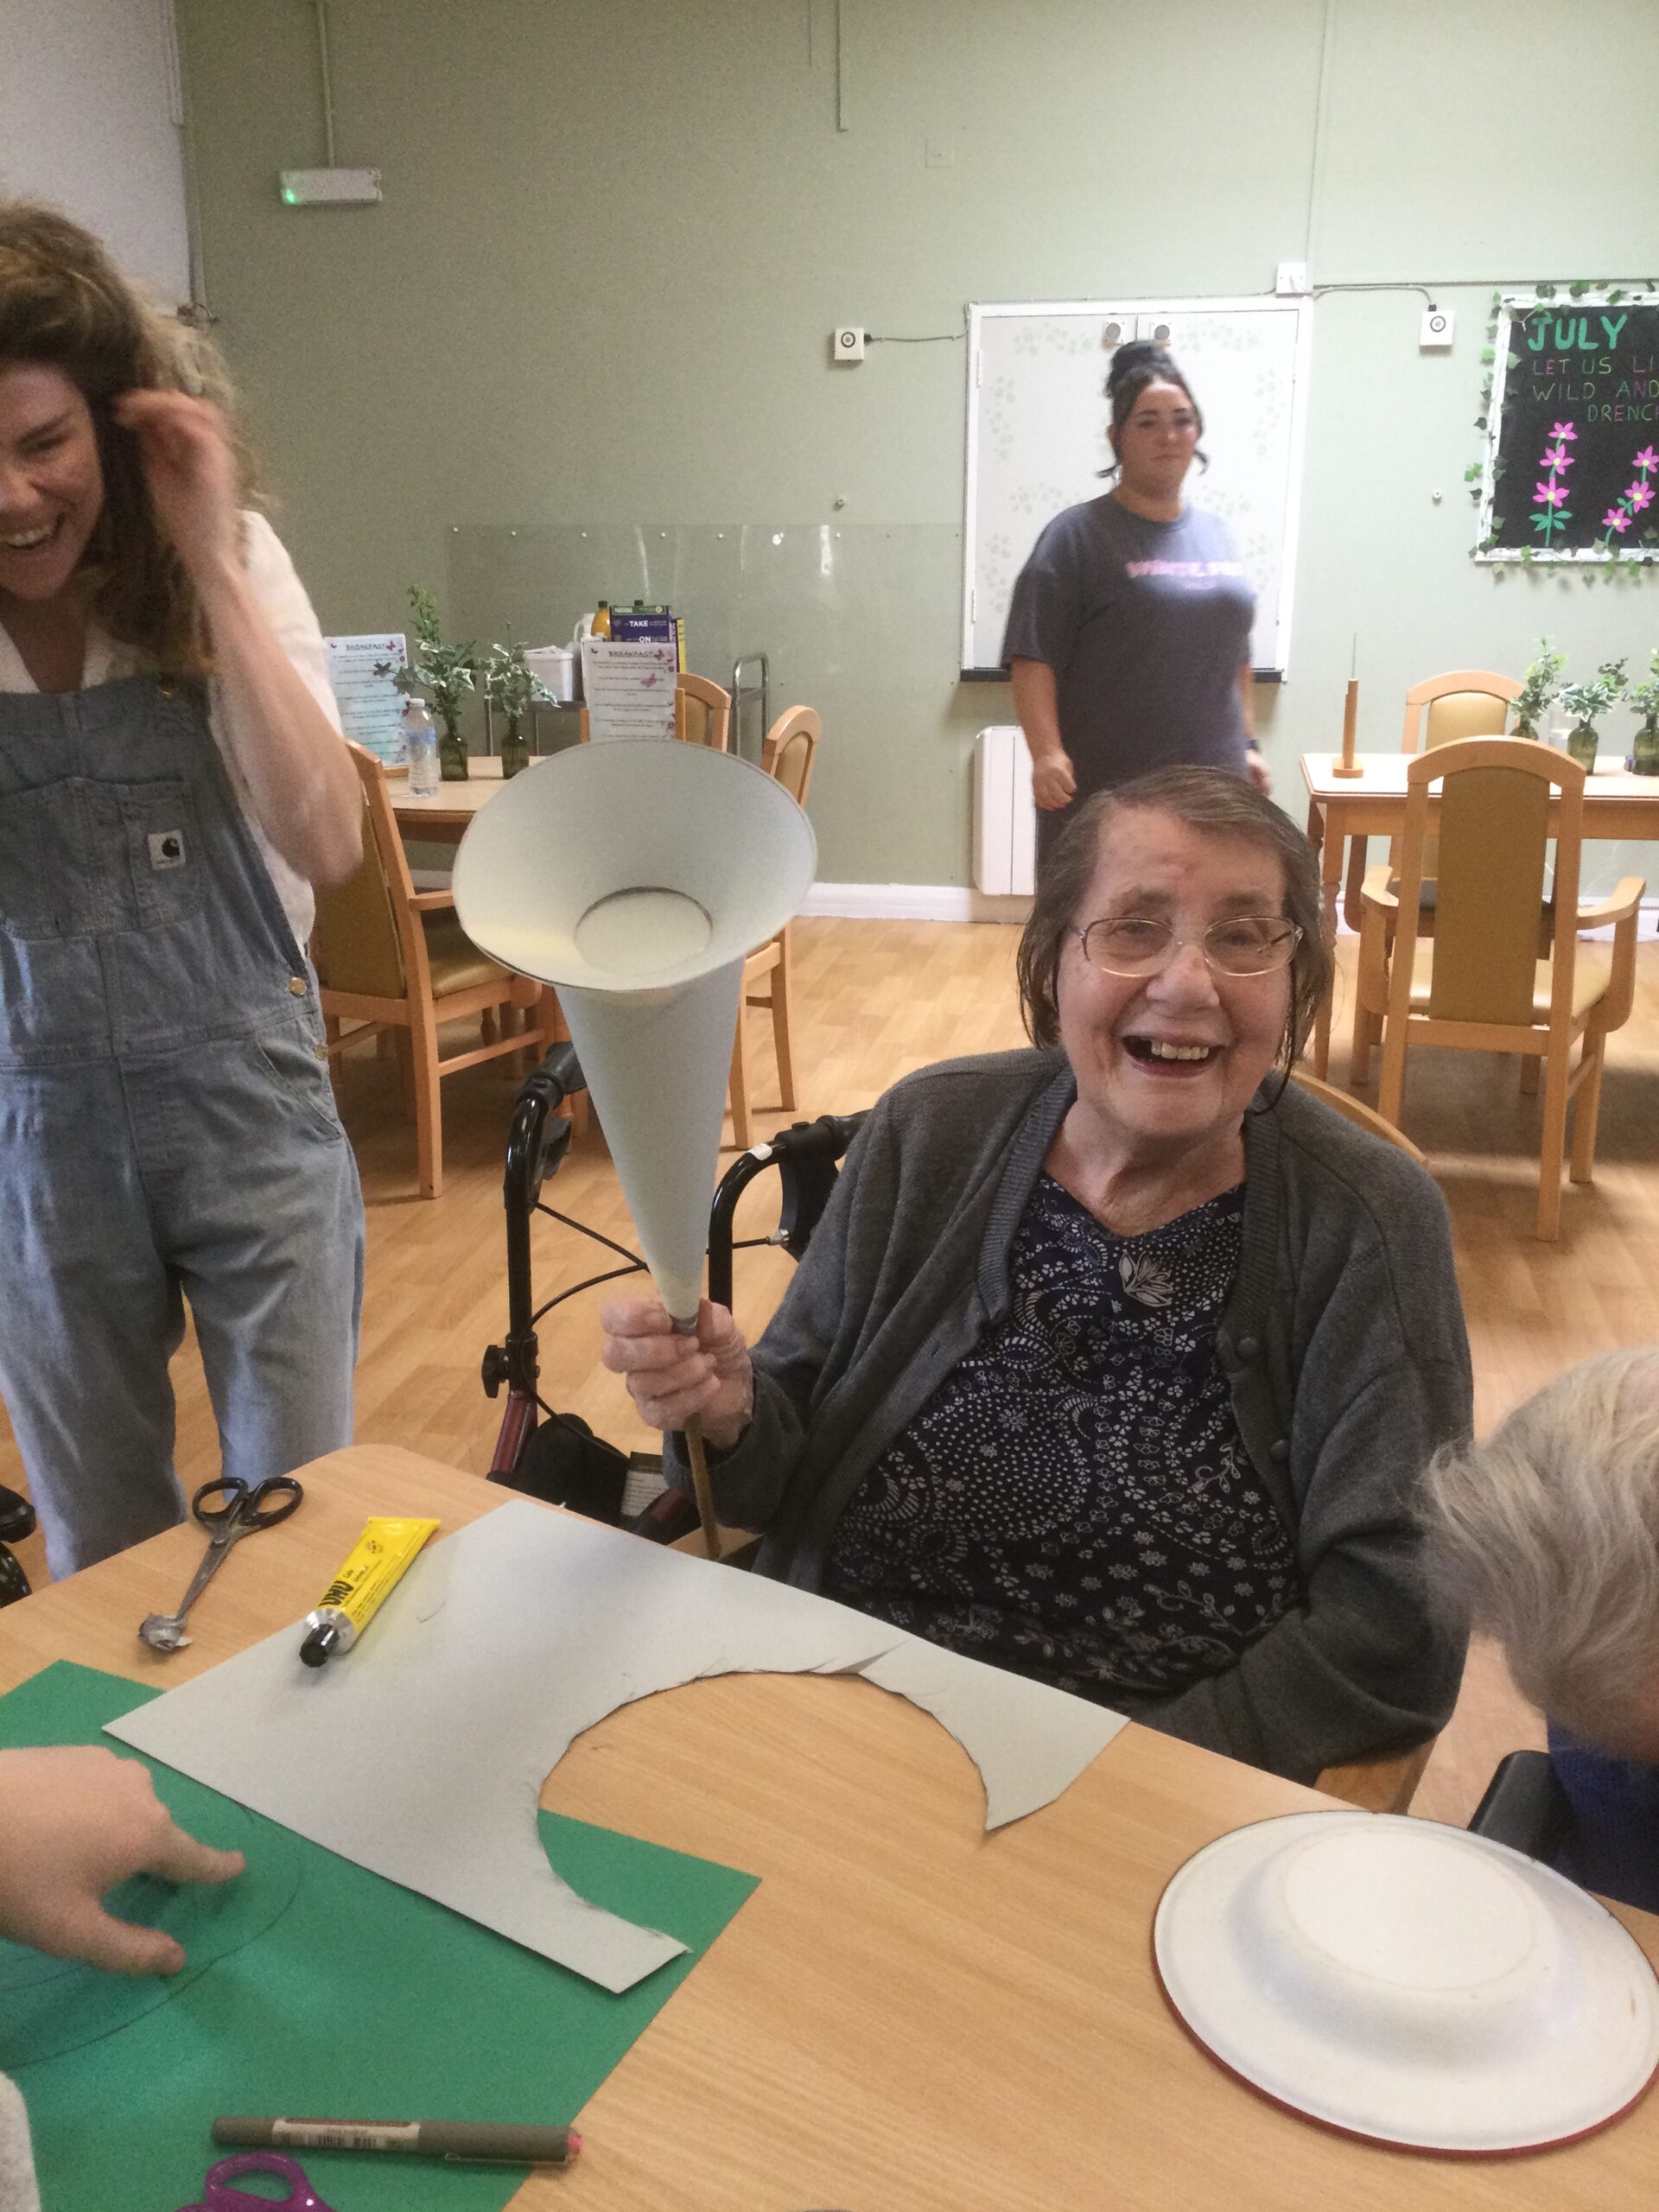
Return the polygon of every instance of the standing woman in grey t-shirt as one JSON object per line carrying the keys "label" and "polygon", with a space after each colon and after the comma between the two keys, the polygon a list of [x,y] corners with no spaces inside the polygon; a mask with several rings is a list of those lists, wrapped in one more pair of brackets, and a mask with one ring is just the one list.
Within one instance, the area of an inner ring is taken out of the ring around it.
{"label": "standing woman in grey t-shirt", "polygon": [[1105,495],[1065,511],[1046,527],[1015,584],[1005,641],[1018,717],[1032,756],[1040,861],[1080,800],[1158,768],[1185,764],[1230,768],[1267,791],[1269,773],[1255,746],[1250,633],[1255,601],[1228,532],[1217,518],[1183,505],[1182,488],[1203,431],[1202,416],[1182,373],[1166,349],[1140,340],[1118,347],[1107,376],[1116,483]]}

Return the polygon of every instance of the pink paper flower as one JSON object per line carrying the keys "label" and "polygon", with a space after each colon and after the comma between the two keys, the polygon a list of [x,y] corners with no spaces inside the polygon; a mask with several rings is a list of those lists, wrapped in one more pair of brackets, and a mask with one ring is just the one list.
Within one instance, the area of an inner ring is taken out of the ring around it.
{"label": "pink paper flower", "polygon": [[1622,534],[1629,529],[1630,523],[1630,515],[1618,508],[1611,508],[1604,517],[1604,525]]}
{"label": "pink paper flower", "polygon": [[1554,423],[1549,435],[1558,440],[1576,440],[1576,427],[1570,422]]}
{"label": "pink paper flower", "polygon": [[1659,466],[1659,456],[1650,444],[1634,456],[1633,466],[1644,472],[1650,470]]}
{"label": "pink paper flower", "polygon": [[1650,504],[1654,495],[1652,487],[1644,480],[1631,487],[1626,497],[1632,511],[1640,512]]}
{"label": "pink paper flower", "polygon": [[1535,487],[1534,504],[1543,504],[1552,506],[1559,505],[1566,496],[1565,488],[1551,481],[1545,483],[1541,482]]}
{"label": "pink paper flower", "polygon": [[1554,471],[1559,471],[1573,466],[1573,457],[1559,446],[1547,451],[1543,456],[1543,465]]}

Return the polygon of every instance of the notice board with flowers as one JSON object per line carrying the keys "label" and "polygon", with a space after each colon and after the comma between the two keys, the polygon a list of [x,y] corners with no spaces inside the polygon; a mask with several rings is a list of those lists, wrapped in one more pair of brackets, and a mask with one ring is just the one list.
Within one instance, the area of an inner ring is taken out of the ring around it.
{"label": "notice board with flowers", "polygon": [[1497,296],[1488,358],[1491,382],[1479,425],[1488,433],[1485,458],[1470,474],[1480,476],[1480,527],[1476,557],[1489,562],[1611,563],[1659,561],[1659,292],[1573,286],[1558,297],[1539,293]]}

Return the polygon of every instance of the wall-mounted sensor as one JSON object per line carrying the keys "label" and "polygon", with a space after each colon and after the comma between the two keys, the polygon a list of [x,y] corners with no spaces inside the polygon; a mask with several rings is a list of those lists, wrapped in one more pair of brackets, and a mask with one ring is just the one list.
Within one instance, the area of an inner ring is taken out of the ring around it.
{"label": "wall-mounted sensor", "polygon": [[862,362],[866,357],[867,333],[864,328],[855,326],[843,326],[836,327],[832,334],[832,356],[839,363],[852,364]]}
{"label": "wall-mounted sensor", "polygon": [[351,168],[336,167],[308,169],[291,169],[279,172],[279,194],[284,206],[378,203],[383,198],[381,172],[378,168]]}
{"label": "wall-mounted sensor", "polygon": [[1431,306],[1422,315],[1420,330],[1420,350],[1450,350],[1453,345],[1454,319],[1452,312]]}

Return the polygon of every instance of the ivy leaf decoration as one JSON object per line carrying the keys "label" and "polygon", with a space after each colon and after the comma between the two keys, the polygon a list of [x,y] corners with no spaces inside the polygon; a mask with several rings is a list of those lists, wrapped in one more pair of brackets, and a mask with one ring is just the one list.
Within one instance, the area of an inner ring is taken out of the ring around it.
{"label": "ivy leaf decoration", "polygon": [[1479,479],[1483,473],[1483,464],[1478,461],[1469,464],[1465,472],[1465,482],[1471,482]]}

